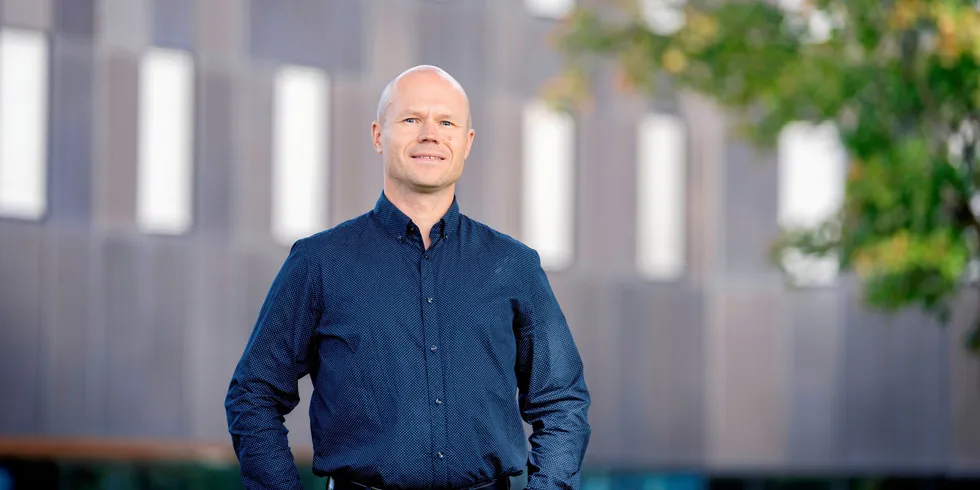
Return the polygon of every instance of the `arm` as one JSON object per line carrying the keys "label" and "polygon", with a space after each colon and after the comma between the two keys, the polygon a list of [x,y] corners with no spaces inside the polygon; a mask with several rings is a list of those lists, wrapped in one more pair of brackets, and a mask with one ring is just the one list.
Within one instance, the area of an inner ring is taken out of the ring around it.
{"label": "arm", "polygon": [[296,242],[274,281],[262,306],[256,323],[232,378],[225,402],[228,426],[236,455],[241,465],[242,481],[247,489],[303,489],[288,442],[284,416],[293,410],[299,401],[297,380],[311,371],[317,355],[309,353],[310,340],[318,318],[320,286],[319,275],[312,273],[301,243]]}
{"label": "arm", "polygon": [[521,303],[516,329],[518,343],[517,372],[519,387],[519,401],[522,417],[534,428],[530,437],[531,449],[528,464],[528,490],[578,490],[581,485],[580,469],[591,433],[587,418],[590,396],[585,383],[581,358],[562,312],[540,263],[539,255],[535,252],[526,294]]}

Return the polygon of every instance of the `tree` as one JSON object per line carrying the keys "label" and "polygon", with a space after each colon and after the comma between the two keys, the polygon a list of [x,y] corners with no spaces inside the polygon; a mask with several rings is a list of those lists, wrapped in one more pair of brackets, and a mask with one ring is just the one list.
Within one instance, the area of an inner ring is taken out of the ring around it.
{"label": "tree", "polygon": [[[965,288],[979,285],[967,272],[978,258],[980,239],[980,173],[976,168],[980,130],[980,2],[960,0],[805,0],[772,2],[689,0],[632,0],[598,11],[579,9],[562,25],[557,40],[568,67],[552,96],[556,102],[574,103],[586,93],[597,64],[612,60],[631,89],[650,96],[674,89],[700,93],[737,116],[733,127],[748,140],[763,147],[775,145],[782,130],[792,123],[830,124],[835,129],[848,158],[844,201],[838,212],[817,225],[787,230],[770,251],[777,265],[792,251],[815,257],[832,257],[844,271],[854,271],[862,282],[863,297],[870,306],[889,311],[918,306],[946,324],[954,298]],[[980,320],[965,341],[975,351],[980,350]],[[636,2],[661,13],[653,23]]]}

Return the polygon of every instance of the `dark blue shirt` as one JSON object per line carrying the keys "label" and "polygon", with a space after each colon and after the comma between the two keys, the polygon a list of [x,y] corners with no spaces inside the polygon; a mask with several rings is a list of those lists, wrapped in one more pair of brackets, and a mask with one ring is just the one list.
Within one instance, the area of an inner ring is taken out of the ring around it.
{"label": "dark blue shirt", "polygon": [[[310,374],[314,388],[309,412],[314,450],[313,473],[352,480],[372,486],[419,489],[459,488],[528,471],[528,489],[580,489],[580,468],[590,436],[587,414],[590,403],[581,357],[535,250],[460,213],[456,201],[430,232],[432,243],[426,251],[417,226],[382,194],[372,211],[295,243],[271,287],[230,384],[225,403],[229,428],[246,488],[289,489],[302,488],[288,443],[283,417],[298,404],[297,379]],[[534,429],[528,441],[522,418]]]}

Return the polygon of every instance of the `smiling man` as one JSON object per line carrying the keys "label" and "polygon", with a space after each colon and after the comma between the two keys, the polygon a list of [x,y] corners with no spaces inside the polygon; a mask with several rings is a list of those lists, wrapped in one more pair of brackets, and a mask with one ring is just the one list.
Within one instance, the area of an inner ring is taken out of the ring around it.
{"label": "smiling man", "polygon": [[[297,380],[310,374],[314,388],[309,411],[314,449],[313,469],[333,489],[509,489],[511,477],[528,471],[528,490],[580,489],[580,469],[591,433],[587,415],[590,404],[581,357],[535,250],[460,213],[454,189],[474,140],[467,94],[456,80],[440,68],[420,65],[401,74],[384,87],[371,131],[373,143],[385,166],[383,190],[373,209],[336,227],[296,241],[272,285],[230,384],[225,403],[229,429],[247,489],[302,489],[282,420],[299,403]],[[531,424],[530,450],[521,419]]]}

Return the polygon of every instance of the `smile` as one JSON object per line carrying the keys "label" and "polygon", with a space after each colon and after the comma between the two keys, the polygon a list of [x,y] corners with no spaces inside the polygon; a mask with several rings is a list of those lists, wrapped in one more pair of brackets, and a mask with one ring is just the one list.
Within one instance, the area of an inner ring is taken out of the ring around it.
{"label": "smile", "polygon": [[432,155],[415,155],[417,156],[412,156],[412,158],[417,160],[434,161],[441,161],[446,159],[443,157]]}

